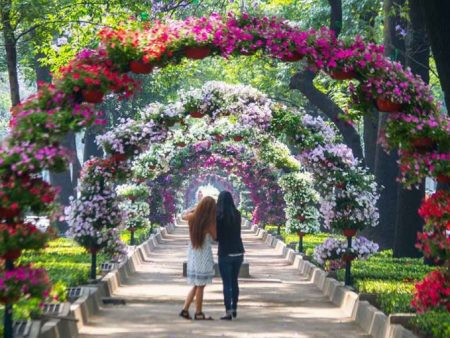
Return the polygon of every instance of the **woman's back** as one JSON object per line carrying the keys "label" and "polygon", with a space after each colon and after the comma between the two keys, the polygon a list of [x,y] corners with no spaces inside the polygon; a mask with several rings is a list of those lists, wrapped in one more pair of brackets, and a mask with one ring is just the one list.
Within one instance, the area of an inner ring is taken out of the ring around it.
{"label": "woman's back", "polygon": [[244,253],[244,249],[241,237],[241,216],[239,212],[235,207],[233,202],[227,200],[232,197],[225,196],[224,202],[219,201],[216,221],[217,227],[218,253],[219,256],[223,256]]}

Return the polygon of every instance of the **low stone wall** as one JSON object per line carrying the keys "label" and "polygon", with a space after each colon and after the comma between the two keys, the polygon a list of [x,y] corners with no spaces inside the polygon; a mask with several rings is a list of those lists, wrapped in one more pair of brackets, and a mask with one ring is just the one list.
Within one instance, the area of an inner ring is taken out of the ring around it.
{"label": "low stone wall", "polygon": [[60,318],[50,319],[43,324],[40,331],[39,338],[64,338],[77,337],[80,329],[88,323],[88,319],[99,311],[101,305],[104,298],[111,297],[114,293],[125,281],[129,277],[136,271],[136,267],[145,261],[156,247],[162,243],[162,239],[175,229],[175,224],[158,229],[157,233],[152,235],[144,242],[140,245],[133,248],[128,254],[125,260],[118,265],[114,270],[108,273],[95,284],[87,285],[82,286],[82,296],[70,305],[70,310],[67,316]]}
{"label": "low stone wall", "polygon": [[259,239],[263,241],[269,246],[273,247],[302,274],[307,276],[323,293],[332,302],[341,308],[346,316],[350,317],[368,334],[375,338],[417,338],[416,335],[399,324],[398,315],[394,315],[388,316],[368,302],[360,299],[358,294],[346,287],[342,283],[333,278],[327,277],[327,273],[310,262],[303,259],[302,255],[287,247],[285,243],[265,231],[254,224],[251,229]]}

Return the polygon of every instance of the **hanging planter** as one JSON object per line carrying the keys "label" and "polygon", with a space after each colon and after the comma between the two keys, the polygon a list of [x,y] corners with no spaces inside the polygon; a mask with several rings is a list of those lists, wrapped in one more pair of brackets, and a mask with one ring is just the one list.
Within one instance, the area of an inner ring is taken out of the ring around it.
{"label": "hanging planter", "polygon": [[239,142],[243,140],[243,136],[234,136],[233,139],[234,141]]}
{"label": "hanging planter", "polygon": [[194,111],[189,113],[191,117],[196,118],[202,118],[206,115],[198,111]]}
{"label": "hanging planter", "polygon": [[381,112],[389,113],[400,112],[402,107],[402,103],[393,102],[382,97],[380,97],[376,99],[376,103],[377,109]]}
{"label": "hanging planter", "polygon": [[131,61],[129,65],[131,72],[132,72],[136,74],[147,74],[151,73],[154,67],[154,66],[149,63],[145,63],[142,61]]}
{"label": "hanging planter", "polygon": [[436,177],[437,182],[441,183],[450,184],[450,176],[442,174],[438,174]]}
{"label": "hanging planter", "polygon": [[128,160],[127,159],[127,158],[125,154],[115,154],[111,156],[111,159],[116,162],[120,162]]}
{"label": "hanging planter", "polygon": [[432,138],[425,136],[423,137],[418,137],[414,138],[411,140],[411,144],[417,152],[421,153],[425,153],[431,150],[432,150],[435,145],[435,143]]}
{"label": "hanging planter", "polygon": [[6,305],[7,304],[13,304],[17,302],[20,298],[20,295],[16,295],[18,296],[13,296],[7,297],[9,296],[4,296],[0,297],[0,304]]}
{"label": "hanging planter", "polygon": [[346,188],[347,183],[345,182],[336,182],[335,186],[337,189],[341,189],[342,190]]}
{"label": "hanging planter", "polygon": [[20,209],[15,208],[15,209],[4,207],[0,207],[0,220],[1,218],[10,219],[19,216],[20,212]]}
{"label": "hanging planter", "polygon": [[285,55],[281,57],[281,60],[285,62],[296,62],[300,61],[303,57],[304,56],[296,52],[293,52],[292,55]]}
{"label": "hanging planter", "polygon": [[98,253],[99,249],[98,247],[89,247],[88,249],[87,247],[88,252],[93,255]]}
{"label": "hanging planter", "polygon": [[211,51],[211,48],[206,46],[201,46],[203,47],[186,47],[185,50],[185,56],[190,59],[197,60],[203,59],[210,55]]}
{"label": "hanging planter", "polygon": [[302,222],[305,221],[305,217],[306,216],[300,215],[296,217],[298,221]]}
{"label": "hanging planter", "polygon": [[342,260],[345,262],[349,262],[353,261],[356,257],[354,254],[350,253],[344,253],[342,256]]}
{"label": "hanging planter", "polygon": [[102,90],[98,89],[83,89],[82,92],[83,100],[89,103],[92,103],[97,104],[102,102],[103,100],[104,94]]}
{"label": "hanging planter", "polygon": [[343,232],[344,236],[349,237],[354,237],[356,234],[357,230],[355,229],[344,229]]}
{"label": "hanging planter", "polygon": [[4,260],[10,259],[8,260],[14,260],[18,259],[21,255],[22,254],[22,250],[20,249],[14,249],[9,251],[8,251],[1,256]]}
{"label": "hanging planter", "polygon": [[216,141],[220,142],[223,141],[224,137],[223,135],[219,134],[215,134],[214,136],[216,140]]}
{"label": "hanging planter", "polygon": [[176,145],[181,148],[185,147],[186,145],[186,143],[184,142],[177,142]]}
{"label": "hanging planter", "polygon": [[129,200],[133,202],[137,200],[137,197],[132,195],[131,195],[127,197],[128,199]]}
{"label": "hanging planter", "polygon": [[356,77],[356,73],[352,71],[334,70],[330,72],[330,76],[334,79],[339,80],[348,80],[353,79]]}

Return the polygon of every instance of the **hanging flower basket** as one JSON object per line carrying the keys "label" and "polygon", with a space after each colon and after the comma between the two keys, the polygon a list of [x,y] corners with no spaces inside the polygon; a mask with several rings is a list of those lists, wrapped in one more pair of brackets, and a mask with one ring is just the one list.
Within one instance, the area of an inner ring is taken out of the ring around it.
{"label": "hanging flower basket", "polygon": [[185,53],[186,57],[190,59],[197,60],[203,59],[210,55],[211,51],[210,47],[204,46],[202,47],[186,47],[185,49]]}
{"label": "hanging flower basket", "polygon": [[127,158],[125,154],[115,154],[111,156],[111,159],[116,162],[120,162],[128,160],[127,159]]}
{"label": "hanging flower basket", "polygon": [[432,150],[435,144],[433,140],[429,137],[425,136],[426,137],[418,137],[411,140],[411,143],[415,150],[420,153],[424,153],[429,151]]}
{"label": "hanging flower basket", "polygon": [[349,253],[344,253],[342,256],[342,260],[346,262],[351,261],[352,261],[357,257],[353,254]]}
{"label": "hanging flower basket", "polygon": [[193,111],[195,112],[190,112],[190,116],[194,118],[202,118],[206,115],[198,111]]}
{"label": "hanging flower basket", "polygon": [[331,71],[330,75],[333,79],[340,80],[348,80],[353,79],[356,77],[356,73],[352,71],[332,70],[334,71]]}
{"label": "hanging flower basket", "polygon": [[20,296],[6,297],[8,296],[3,296],[1,297],[0,298],[0,303],[4,305],[9,304],[13,304],[17,302],[20,298]]}
{"label": "hanging flower basket", "polygon": [[298,221],[302,222],[305,221],[305,217],[306,216],[300,215],[296,217]]}
{"label": "hanging flower basket", "polygon": [[234,136],[233,139],[234,141],[239,142],[243,140],[243,136]]}
{"label": "hanging flower basket", "polygon": [[135,73],[136,74],[147,74],[151,73],[154,67],[154,66],[149,63],[145,63],[142,61],[131,61],[129,65],[130,67],[131,72]]}
{"label": "hanging flower basket", "polygon": [[344,236],[348,237],[352,237],[356,235],[357,230],[355,229],[344,229],[343,232]]}
{"label": "hanging flower basket", "polygon": [[13,249],[15,250],[11,250],[2,255],[2,257],[5,261],[7,259],[11,260],[15,260],[18,259],[21,255],[22,254],[22,250],[20,249]]}
{"label": "hanging flower basket", "polygon": [[376,99],[376,103],[377,109],[381,112],[392,113],[401,111],[402,105],[401,103],[393,102],[382,97],[380,97]]}
{"label": "hanging flower basket", "polygon": [[127,197],[128,199],[129,200],[133,202],[137,200],[137,197],[132,195],[131,195]]}
{"label": "hanging flower basket", "polygon": [[104,94],[102,90],[96,89],[86,89],[82,90],[82,95],[85,102],[97,104],[102,102],[103,100]]}
{"label": "hanging flower basket", "polygon": [[450,176],[442,174],[438,174],[436,177],[437,182],[441,183],[450,184]]}
{"label": "hanging flower basket", "polygon": [[186,145],[186,143],[184,142],[177,142],[176,145],[181,148],[185,147]]}
{"label": "hanging flower basket", "polygon": [[94,254],[98,253],[99,249],[98,247],[91,247],[87,248],[87,250],[90,254]]}
{"label": "hanging flower basket", "polygon": [[347,183],[345,182],[336,182],[335,186],[337,189],[341,189],[342,190],[346,188]]}
{"label": "hanging flower basket", "polygon": [[304,56],[296,52],[293,52],[292,55],[285,55],[281,57],[281,60],[285,62],[296,62],[300,61],[303,57]]}
{"label": "hanging flower basket", "polygon": [[0,219],[4,218],[9,219],[16,217],[20,214],[20,209],[16,208],[13,209],[13,208],[0,207]]}

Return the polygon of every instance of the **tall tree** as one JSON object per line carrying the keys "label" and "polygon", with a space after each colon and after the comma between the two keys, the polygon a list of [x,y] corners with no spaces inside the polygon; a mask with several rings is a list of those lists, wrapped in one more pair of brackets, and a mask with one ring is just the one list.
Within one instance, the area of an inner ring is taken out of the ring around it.
{"label": "tall tree", "polygon": [[16,25],[13,18],[14,17],[12,0],[0,0],[1,12],[1,28],[3,33],[3,37],[6,57],[6,61],[8,73],[10,89],[10,94],[12,105],[14,106],[20,103],[20,92],[17,65],[17,38],[15,33],[16,29]]}
{"label": "tall tree", "polygon": [[448,110],[450,106],[450,23],[449,19],[450,13],[450,1],[444,0],[420,0],[418,5],[424,10],[424,17],[427,29],[433,55],[435,60],[440,82],[445,95],[445,102]]}
{"label": "tall tree", "polygon": [[[366,233],[370,238],[380,244],[381,248],[393,248],[395,227],[397,208],[397,194],[399,185],[395,178],[398,176],[398,168],[397,161],[398,157],[396,152],[386,153],[379,143],[376,149],[374,166],[376,179],[378,184],[383,187],[380,196],[378,203],[378,207],[380,212],[380,221],[378,227],[367,229]],[[405,60],[405,40],[399,31],[399,27],[406,27],[406,22],[401,16],[401,10],[405,4],[405,0],[384,0],[384,35],[385,55],[404,64]],[[382,133],[387,117],[387,113],[380,113],[378,120],[378,137]]]}
{"label": "tall tree", "polygon": [[[398,194],[397,217],[396,221],[394,243],[394,257],[419,257],[422,255],[415,247],[417,232],[422,230],[423,222],[417,211],[425,194],[425,186],[423,181],[418,189],[409,190],[399,187]],[[407,52],[406,65],[409,66],[414,74],[418,74],[427,84],[429,81],[429,67],[430,47],[425,24],[425,15],[419,0],[409,0],[409,19],[407,40]]]}

